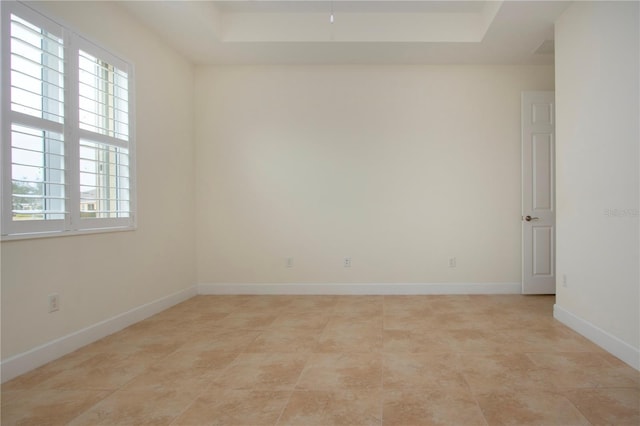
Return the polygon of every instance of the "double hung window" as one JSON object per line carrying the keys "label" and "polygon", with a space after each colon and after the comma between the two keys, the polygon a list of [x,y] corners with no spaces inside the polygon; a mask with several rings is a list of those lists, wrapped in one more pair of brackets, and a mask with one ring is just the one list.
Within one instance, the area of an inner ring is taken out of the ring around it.
{"label": "double hung window", "polygon": [[73,32],[17,2],[2,2],[2,17],[1,97],[2,103],[2,235],[4,239],[130,229],[135,228],[135,146],[133,126],[133,70],[130,64]]}

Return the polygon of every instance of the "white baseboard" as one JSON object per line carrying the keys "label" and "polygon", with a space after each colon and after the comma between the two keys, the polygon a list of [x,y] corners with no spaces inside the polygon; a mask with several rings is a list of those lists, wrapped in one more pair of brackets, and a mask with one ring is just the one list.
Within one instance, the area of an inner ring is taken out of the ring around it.
{"label": "white baseboard", "polygon": [[618,338],[593,324],[579,317],[555,304],[554,307],[554,318],[596,344],[634,368],[640,371],[640,350],[631,346]]}
{"label": "white baseboard", "polygon": [[47,343],[2,361],[0,365],[1,371],[1,379],[3,383],[91,343],[147,318],[196,295],[196,287],[191,287],[186,289],[135,308],[128,311]]}
{"label": "white baseboard", "polygon": [[506,283],[202,283],[198,285],[198,294],[207,295],[253,294],[258,295],[428,295],[459,294],[521,294],[521,283]]}

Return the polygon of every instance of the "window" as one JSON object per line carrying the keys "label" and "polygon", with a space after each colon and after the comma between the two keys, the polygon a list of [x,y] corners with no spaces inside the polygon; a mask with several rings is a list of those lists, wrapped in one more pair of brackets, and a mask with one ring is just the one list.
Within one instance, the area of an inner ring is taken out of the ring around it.
{"label": "window", "polygon": [[130,64],[20,3],[4,3],[2,9],[2,173],[2,239],[131,229],[135,227],[135,189],[132,97],[133,76]]}

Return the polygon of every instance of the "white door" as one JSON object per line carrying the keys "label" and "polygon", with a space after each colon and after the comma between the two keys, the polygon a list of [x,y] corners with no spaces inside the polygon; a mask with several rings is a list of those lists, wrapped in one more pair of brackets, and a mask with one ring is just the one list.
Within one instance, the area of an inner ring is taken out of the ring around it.
{"label": "white door", "polygon": [[555,294],[555,171],[555,113],[554,92],[523,92],[521,108],[522,118],[522,259],[522,294]]}

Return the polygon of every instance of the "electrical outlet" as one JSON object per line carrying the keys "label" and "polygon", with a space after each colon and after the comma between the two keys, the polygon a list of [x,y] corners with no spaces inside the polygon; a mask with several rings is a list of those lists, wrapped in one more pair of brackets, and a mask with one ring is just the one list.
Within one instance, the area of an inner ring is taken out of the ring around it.
{"label": "electrical outlet", "polygon": [[456,268],[457,264],[457,262],[456,257],[451,257],[448,262],[449,268]]}
{"label": "electrical outlet", "polygon": [[293,257],[288,257],[286,258],[286,262],[285,264],[286,268],[292,268],[294,265],[294,261]]}
{"label": "electrical outlet", "polygon": [[567,276],[568,275],[564,274],[562,276],[562,285],[565,289],[566,288],[568,287]]}
{"label": "electrical outlet", "polygon": [[59,300],[59,296],[56,292],[56,294],[52,294],[48,296],[48,303],[49,313],[51,313],[59,310],[60,308]]}
{"label": "electrical outlet", "polygon": [[352,257],[345,257],[343,260],[343,266],[346,268],[350,268],[352,263],[351,258]]}

